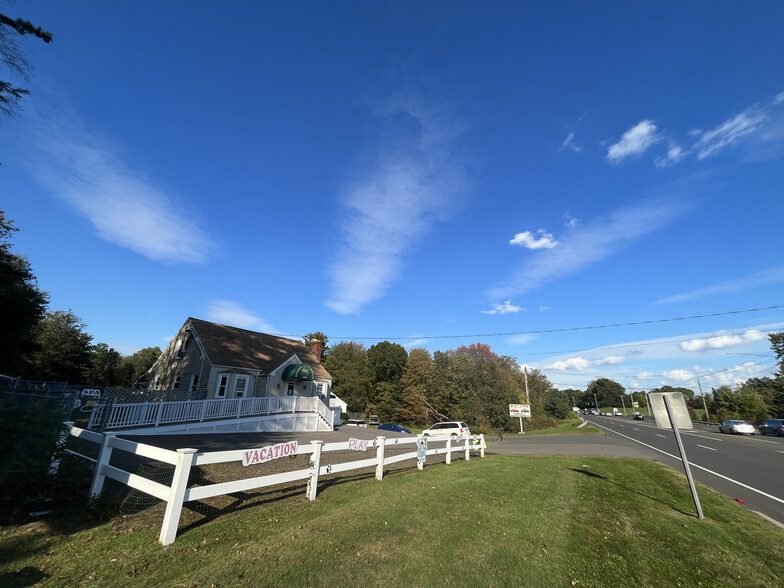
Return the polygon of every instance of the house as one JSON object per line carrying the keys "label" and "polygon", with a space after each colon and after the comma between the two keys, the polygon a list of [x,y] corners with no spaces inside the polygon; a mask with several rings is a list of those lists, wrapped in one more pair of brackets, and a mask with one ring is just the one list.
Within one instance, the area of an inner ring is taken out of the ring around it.
{"label": "house", "polygon": [[320,362],[321,342],[314,341],[312,350],[299,341],[193,318],[188,318],[147,374],[148,389],[165,390],[184,393],[192,400],[243,398],[281,396],[290,397],[296,396],[330,398],[332,378]]}

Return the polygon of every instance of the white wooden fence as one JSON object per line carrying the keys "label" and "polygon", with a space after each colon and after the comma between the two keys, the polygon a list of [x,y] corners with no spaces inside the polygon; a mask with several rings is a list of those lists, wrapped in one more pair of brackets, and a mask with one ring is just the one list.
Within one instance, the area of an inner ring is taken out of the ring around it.
{"label": "white wooden fence", "polygon": [[210,400],[132,403],[113,404],[109,405],[97,404],[91,414],[87,429],[92,429],[103,423],[103,430],[145,426],[155,426],[178,423],[268,415],[279,413],[309,412],[318,413],[327,425],[333,427],[333,415],[331,409],[317,397],[274,397],[250,398],[214,399]]}
{"label": "white wooden fence", "polygon": [[[418,437],[387,438],[380,436],[373,440],[327,443],[317,440],[305,445],[298,445],[295,450],[290,443],[285,455],[310,454],[310,468],[203,486],[187,487],[190,471],[193,466],[241,461],[260,448],[253,448],[203,453],[191,448],[183,448],[172,451],[119,438],[113,433],[101,434],[76,427],[71,423],[66,423],[70,428],[70,436],[101,445],[97,461],[70,450],[65,451],[94,462],[95,466],[90,492],[91,498],[100,495],[107,477],[165,501],[166,506],[158,542],[165,546],[171,544],[175,540],[183,503],[306,479],[308,500],[315,500],[320,476],[337,474],[347,471],[376,466],[376,480],[383,480],[385,466],[418,458]],[[167,463],[175,466],[171,487],[121,469],[109,464],[113,450],[123,451]],[[446,463],[451,464],[452,453],[462,451],[466,461],[470,460],[470,451],[475,450],[484,458],[484,435],[471,435],[453,442],[450,437],[427,437],[426,455],[445,454]],[[321,455],[327,452],[344,451],[366,442],[365,451],[375,447],[375,457],[321,466]],[[384,448],[413,445],[414,451],[386,457]],[[430,445],[444,443],[443,447],[430,447]],[[424,464],[420,461],[417,466],[421,470]]]}

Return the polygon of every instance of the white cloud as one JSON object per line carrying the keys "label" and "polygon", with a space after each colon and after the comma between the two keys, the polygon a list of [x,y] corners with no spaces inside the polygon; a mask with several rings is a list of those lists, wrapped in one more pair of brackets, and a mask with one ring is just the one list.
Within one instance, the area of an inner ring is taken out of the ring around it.
{"label": "white cloud", "polygon": [[502,304],[494,304],[492,310],[484,310],[480,312],[488,314],[503,314],[516,313],[527,309],[511,304],[511,299],[506,301]]}
{"label": "white cloud", "polygon": [[576,153],[582,153],[583,147],[574,143],[575,132],[570,132],[566,139],[563,142],[559,150],[559,151],[563,151],[565,149],[569,149]]}
{"label": "white cloud", "polygon": [[697,299],[707,296],[717,294],[731,293],[761,286],[784,282],[784,266],[780,266],[771,268],[746,276],[726,281],[680,294],[656,300],[656,304],[666,304]]}
{"label": "white cloud", "polygon": [[453,155],[456,121],[445,116],[419,95],[403,94],[384,102],[379,114],[391,117],[404,117],[416,123],[418,131],[417,137],[394,137],[384,142],[384,150],[379,149],[368,169],[359,170],[341,198],[341,214],[343,219],[338,228],[342,243],[333,261],[327,266],[332,289],[326,305],[341,314],[357,314],[368,304],[382,296],[387,289],[401,274],[404,255],[411,250],[432,225],[447,216],[455,207],[466,185],[465,174]]}
{"label": "white cloud", "polygon": [[670,142],[666,156],[657,156],[654,163],[658,167],[668,167],[676,164],[690,152],[685,151],[679,146],[672,142]]}
{"label": "white cloud", "polygon": [[549,310],[551,309],[547,306],[543,306],[539,308],[539,312],[544,312]]}
{"label": "white cloud", "polygon": [[643,153],[652,145],[661,140],[661,136],[656,134],[657,127],[649,120],[643,120],[625,133],[618,142],[610,146],[606,156],[609,161],[614,164],[619,164],[629,157],[637,157]]}
{"label": "white cloud", "polygon": [[272,326],[263,319],[253,314],[251,311],[232,301],[222,300],[215,300],[209,306],[206,311],[207,317],[212,321],[231,326],[268,333],[275,333],[276,331]]}
{"label": "white cloud", "polygon": [[51,190],[53,194],[89,220],[96,229],[99,238],[147,257],[152,260],[173,263],[198,263],[207,261],[215,245],[208,237],[185,202],[137,170],[133,170],[123,162],[118,149],[87,129],[77,116],[51,115],[46,123],[40,122],[36,140],[40,150],[31,164],[31,168],[41,182]]}
{"label": "white cloud", "polygon": [[544,367],[545,370],[549,369],[559,371],[582,371],[593,365],[595,363],[581,357],[576,357],[561,361],[557,361]]}
{"label": "white cloud", "polygon": [[662,376],[675,381],[680,382],[685,382],[691,380],[696,380],[696,377],[694,373],[688,370],[682,369],[676,369],[662,372]]}
{"label": "white cloud", "polygon": [[698,141],[692,146],[697,153],[697,159],[701,160],[715,154],[724,148],[757,131],[769,118],[766,110],[754,105],[710,131],[703,132],[699,137]]}
{"label": "white cloud", "polygon": [[594,365],[617,365],[623,362],[625,359],[624,357],[613,355],[614,356],[609,356],[602,359],[596,361]]}
{"label": "white cloud", "polygon": [[772,102],[773,105],[778,105],[784,103],[784,92],[782,92],[777,95],[774,98]]}
{"label": "white cloud", "polygon": [[534,290],[558,278],[575,273],[620,251],[634,240],[655,231],[687,213],[692,206],[687,197],[673,200],[644,203],[634,207],[618,209],[608,217],[581,224],[560,241],[557,248],[548,249],[527,260],[508,278],[487,292],[491,299],[506,299]]}
{"label": "white cloud", "polygon": [[762,340],[767,338],[766,335],[756,330],[751,330],[741,335],[722,334],[707,338],[695,339],[682,342],[680,346],[682,350],[692,352],[703,352],[716,349],[722,349],[727,347],[739,345],[744,343]]}
{"label": "white cloud", "polygon": [[417,337],[416,339],[401,343],[402,346],[407,349],[411,349],[421,347],[425,347],[430,341],[426,338],[422,338],[423,336],[419,334],[415,335],[412,336]]}
{"label": "white cloud", "polygon": [[517,345],[524,345],[529,343],[538,337],[534,334],[523,334],[521,335],[517,335],[507,338],[506,341],[507,343]]}
{"label": "white cloud", "polygon": [[652,378],[655,374],[653,372],[645,371],[641,371],[635,376],[639,379],[643,380]]}
{"label": "white cloud", "polygon": [[508,243],[512,245],[519,245],[532,250],[541,249],[551,249],[555,247],[559,244],[558,241],[554,240],[552,234],[548,233],[542,229],[536,231],[539,236],[538,240],[531,232],[527,231],[515,234],[513,238]]}

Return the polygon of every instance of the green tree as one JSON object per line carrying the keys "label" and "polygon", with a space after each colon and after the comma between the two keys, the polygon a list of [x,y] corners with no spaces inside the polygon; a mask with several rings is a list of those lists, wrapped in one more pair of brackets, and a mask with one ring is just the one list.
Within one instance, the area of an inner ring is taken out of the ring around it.
{"label": "green tree", "polygon": [[94,385],[106,385],[113,386],[116,382],[117,370],[121,361],[121,354],[117,351],[104,343],[98,343],[91,348],[90,353],[90,364],[87,370],[86,377],[86,383]]}
{"label": "green tree", "polygon": [[402,406],[400,410],[400,418],[403,422],[416,425],[424,425],[430,422],[428,416],[432,410],[427,399],[428,393],[432,390],[433,384],[434,365],[430,352],[423,348],[414,348],[409,353],[407,365],[401,378],[402,394]]}
{"label": "green tree", "polygon": [[11,252],[9,243],[10,235],[18,229],[13,226],[13,221],[7,220],[4,211],[0,208],[0,322],[2,333],[0,340],[0,373],[11,375],[29,375],[28,355],[36,349],[35,328],[45,314],[48,295],[38,289],[30,264],[26,259]]}
{"label": "green tree", "polygon": [[[26,81],[30,78],[31,67],[19,43],[19,36],[30,35],[37,37],[47,43],[52,42],[52,35],[29,22],[18,19],[14,20],[0,13],[0,64],[4,65],[13,75]],[[0,114],[9,115],[14,115],[18,107],[18,102],[24,95],[29,94],[29,90],[16,86],[14,83],[0,80]]]}
{"label": "green tree", "polygon": [[608,378],[597,378],[590,383],[586,391],[587,394],[591,396],[595,394],[600,406],[608,407],[615,406],[620,402],[620,397],[625,394],[625,390],[622,385]]}
{"label": "green tree", "polygon": [[398,385],[405,369],[408,358],[408,354],[404,347],[398,344],[387,341],[383,341],[370,347],[367,351],[367,357],[371,370],[374,383],[385,382]]}
{"label": "green tree", "polygon": [[549,416],[562,420],[568,418],[571,413],[570,399],[568,395],[561,391],[555,391],[550,396],[546,402],[544,408],[545,413]]}
{"label": "green tree", "polygon": [[133,389],[148,372],[162,352],[159,346],[143,348],[130,356],[122,357],[116,370],[115,382],[120,386]]}
{"label": "green tree", "polygon": [[[531,405],[532,416],[543,416],[545,412],[544,408],[548,400],[553,393],[557,392],[557,389],[541,371],[537,369],[529,369],[527,371],[528,395]],[[519,401],[525,401],[524,387],[523,392],[520,397]]]}
{"label": "green tree", "polygon": [[62,380],[74,383],[83,383],[87,371],[90,366],[90,353],[92,337],[83,330],[87,327],[79,317],[75,315],[70,310],[49,312],[39,324],[37,328],[38,349],[33,355],[33,368],[36,378],[44,380]]}
{"label": "green tree", "polygon": [[352,341],[347,342],[341,342],[333,346],[323,363],[324,366],[333,378],[332,391],[347,403],[349,412],[365,412],[371,400],[371,373],[367,358],[367,352],[363,344]]}
{"label": "green tree", "polygon": [[318,332],[309,333],[302,337],[304,342],[306,346],[310,349],[313,341],[316,340],[321,342],[321,355],[318,359],[323,363],[329,349],[328,344],[328,337],[322,332],[318,331]]}

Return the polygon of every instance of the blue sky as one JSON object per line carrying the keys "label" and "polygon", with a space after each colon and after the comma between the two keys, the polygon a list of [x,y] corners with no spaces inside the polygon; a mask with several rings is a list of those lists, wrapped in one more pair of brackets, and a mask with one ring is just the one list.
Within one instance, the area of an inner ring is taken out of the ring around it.
{"label": "blue sky", "polygon": [[[760,1],[745,7],[733,2],[489,2],[64,2],[34,1],[0,5],[1,10],[52,31],[54,43],[24,42],[36,70],[22,116],[0,123],[0,205],[16,223],[15,250],[27,256],[54,309],[73,309],[94,337],[126,353],[167,342],[188,315],[293,337],[320,329],[334,342],[349,338],[371,344],[384,339],[441,351],[480,341],[526,365],[542,369],[557,386],[583,388],[596,376],[610,377],[635,390],[670,384],[709,387],[772,373],[775,363],[765,334],[784,329],[784,308],[735,313],[783,304],[784,194],[784,3]],[[648,322],[621,327],[574,330],[582,327]],[[719,314],[694,320],[649,321]]]}

